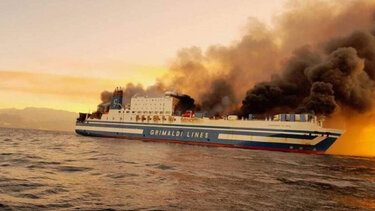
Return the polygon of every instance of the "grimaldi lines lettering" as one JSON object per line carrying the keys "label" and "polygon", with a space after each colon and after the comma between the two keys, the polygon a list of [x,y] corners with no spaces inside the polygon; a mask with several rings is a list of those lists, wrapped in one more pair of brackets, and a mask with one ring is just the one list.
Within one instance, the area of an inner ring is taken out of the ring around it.
{"label": "grimaldi lines lettering", "polygon": [[199,138],[204,139],[202,138],[208,139],[208,132],[193,131],[175,130],[171,130],[165,129],[167,130],[161,129],[154,129],[150,130],[150,135],[155,136],[160,136],[179,137],[195,138]]}

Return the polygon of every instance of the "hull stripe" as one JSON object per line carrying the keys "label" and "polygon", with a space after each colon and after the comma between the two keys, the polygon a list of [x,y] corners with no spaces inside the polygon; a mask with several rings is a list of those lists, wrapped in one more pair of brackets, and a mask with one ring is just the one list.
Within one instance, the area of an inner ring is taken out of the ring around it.
{"label": "hull stripe", "polygon": [[282,143],[292,144],[311,145],[315,145],[319,143],[325,139],[327,137],[318,136],[311,140],[302,139],[284,138],[273,137],[255,136],[247,135],[227,134],[219,134],[218,139],[229,140],[249,141],[256,142],[263,142]]}
{"label": "hull stripe", "polygon": [[175,127],[190,127],[206,129],[223,129],[236,130],[234,129],[250,131],[251,130],[257,131],[272,132],[285,132],[289,134],[295,133],[300,135],[301,133],[306,134],[313,133],[314,135],[319,134],[319,135],[323,134],[328,133],[332,136],[337,136],[338,138],[341,134],[341,132],[339,133],[332,131],[321,131],[311,130],[313,131],[305,130],[297,130],[281,129],[283,128],[277,129],[253,128],[232,127],[220,126],[196,125],[182,124],[178,124],[148,123],[144,124],[144,123],[127,122],[109,121],[101,121],[89,120],[88,123],[91,124],[98,124],[119,125],[123,125],[125,124],[131,126],[129,125],[144,126],[155,126],[162,127],[160,126]]}
{"label": "hull stripe", "polygon": [[[230,129],[216,128],[196,127],[192,126],[194,127],[189,126],[181,125],[178,127],[186,129],[196,129],[207,130],[222,131],[226,131],[231,130],[229,131],[244,132],[263,132],[271,134],[279,134],[298,135],[302,135],[309,136],[310,134],[313,135],[312,131],[311,131],[309,135],[309,132],[298,132],[300,133],[294,132],[278,131],[258,130],[237,129]],[[109,124],[115,126],[134,126],[134,124],[129,124],[123,123],[121,124]],[[158,125],[157,126],[157,127],[166,128],[176,128],[176,126]],[[91,127],[99,127],[95,125],[106,124],[106,125],[110,123],[108,123],[97,123],[93,124],[90,124]],[[135,126],[149,127],[154,126],[154,125],[139,124]],[[317,134],[313,133],[315,134],[314,135],[319,135]]]}
{"label": "hull stripe", "polygon": [[76,126],[76,129],[79,130],[94,131],[111,132],[117,132],[133,134],[138,134],[142,135],[143,133],[143,129],[136,129],[124,128],[120,128],[102,127],[94,127],[80,126]]}
{"label": "hull stripe", "polygon": [[[219,133],[218,135],[218,139],[225,140],[247,141],[258,142],[270,142],[275,143],[292,144],[311,145],[315,145],[317,144],[326,138],[326,137],[321,136],[315,137],[315,138],[311,140],[307,139],[289,138],[284,138],[265,136],[247,135],[229,134]],[[78,126],[76,126],[77,131],[78,130],[82,130],[98,132],[107,132],[122,133],[135,134],[142,135],[144,130],[142,129],[123,128],[103,127]]]}
{"label": "hull stripe", "polygon": [[116,136],[109,136],[103,135],[99,137],[108,138],[126,139],[133,140],[137,140],[153,142],[175,143],[182,144],[196,145],[207,146],[221,147],[234,148],[248,149],[261,150],[275,151],[290,152],[300,153],[315,154],[324,154],[324,151],[304,150],[295,149],[281,148],[268,147],[252,146],[233,145],[229,144],[209,143],[198,142],[188,141],[171,140],[163,139],[158,139],[140,138],[130,137],[120,136],[122,137]]}

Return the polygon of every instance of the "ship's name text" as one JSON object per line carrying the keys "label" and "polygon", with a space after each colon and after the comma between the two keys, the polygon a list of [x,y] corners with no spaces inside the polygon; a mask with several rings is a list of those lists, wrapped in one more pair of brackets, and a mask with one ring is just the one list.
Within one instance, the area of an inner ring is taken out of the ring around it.
{"label": "ship's name text", "polygon": [[150,135],[161,136],[179,137],[196,138],[208,138],[208,132],[197,132],[193,131],[171,130],[163,130],[154,129],[150,130]]}

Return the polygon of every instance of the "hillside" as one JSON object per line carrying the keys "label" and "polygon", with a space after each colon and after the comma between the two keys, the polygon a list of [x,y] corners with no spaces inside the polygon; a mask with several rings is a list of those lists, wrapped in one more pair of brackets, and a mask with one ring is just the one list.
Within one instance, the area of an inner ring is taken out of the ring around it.
{"label": "hillside", "polygon": [[37,108],[29,107],[24,109],[16,109],[12,108],[8,109],[0,109],[0,127],[21,128],[36,129],[47,130],[70,131],[74,131],[74,126],[75,120],[78,115],[77,113],[61,110],[57,110],[45,108]]}

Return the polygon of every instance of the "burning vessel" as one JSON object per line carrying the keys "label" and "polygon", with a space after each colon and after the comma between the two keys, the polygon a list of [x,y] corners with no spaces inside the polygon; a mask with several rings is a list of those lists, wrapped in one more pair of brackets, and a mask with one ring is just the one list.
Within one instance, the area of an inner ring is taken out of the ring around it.
{"label": "burning vessel", "polygon": [[280,114],[262,119],[256,119],[250,114],[245,118],[240,118],[236,115],[226,115],[222,118],[208,118],[205,113],[196,113],[189,111],[182,113],[175,109],[180,96],[172,92],[167,92],[162,96],[157,97],[139,96],[132,96],[130,104],[124,105],[123,100],[123,89],[115,88],[110,103],[98,105],[98,111],[91,114],[87,113],[80,113],[75,126],[76,133],[87,136],[120,138],[147,141],[178,143],[211,146],[281,151],[321,154],[325,152],[339,137],[344,131],[337,129],[323,128],[323,119],[311,114]]}

